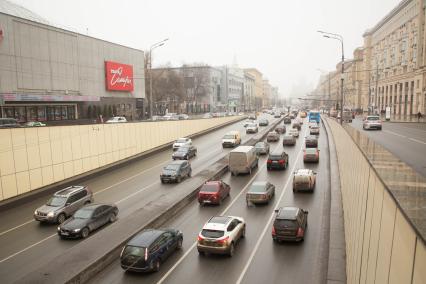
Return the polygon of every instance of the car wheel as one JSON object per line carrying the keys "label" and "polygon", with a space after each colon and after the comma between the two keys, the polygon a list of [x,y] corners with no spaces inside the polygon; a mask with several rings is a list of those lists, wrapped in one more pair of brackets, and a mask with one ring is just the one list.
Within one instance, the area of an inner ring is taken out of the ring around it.
{"label": "car wheel", "polygon": [[250,167],[249,171],[249,175],[253,174],[252,173],[252,168]]}
{"label": "car wheel", "polygon": [[84,205],[87,205],[91,203],[90,200],[88,200],[84,202]]}
{"label": "car wheel", "polygon": [[229,257],[232,257],[234,254],[234,243],[231,243],[230,248],[228,253]]}
{"label": "car wheel", "polygon": [[293,186],[293,193],[296,193],[296,190]]}
{"label": "car wheel", "polygon": [[181,178],[180,175],[177,179],[177,183],[180,183],[181,182]]}
{"label": "car wheel", "polygon": [[62,213],[58,215],[57,220],[58,223],[61,224],[65,221],[66,217],[64,213]]}
{"label": "car wheel", "polygon": [[198,250],[199,255],[204,256],[205,254],[205,252]]}
{"label": "car wheel", "polygon": [[245,232],[246,234],[245,229],[246,231],[245,225],[243,229],[242,228],[241,238],[245,238]]}
{"label": "car wheel", "polygon": [[161,178],[161,183],[164,184],[164,180],[162,179]]}
{"label": "car wheel", "polygon": [[153,269],[156,273],[157,272],[160,270],[161,263],[160,265],[160,261],[161,260],[157,259],[154,265]]}
{"label": "car wheel", "polygon": [[190,178],[192,174],[192,170],[190,170],[188,174],[188,178]]}
{"label": "car wheel", "polygon": [[90,233],[88,228],[86,227],[82,229],[81,233],[81,237],[83,238],[87,238],[89,234]]}
{"label": "car wheel", "polygon": [[112,223],[116,221],[117,219],[117,217],[115,213],[112,213],[109,218],[109,222]]}
{"label": "car wheel", "polygon": [[183,239],[181,238],[180,237],[177,243],[177,247],[176,245],[177,250],[183,249],[182,248]]}

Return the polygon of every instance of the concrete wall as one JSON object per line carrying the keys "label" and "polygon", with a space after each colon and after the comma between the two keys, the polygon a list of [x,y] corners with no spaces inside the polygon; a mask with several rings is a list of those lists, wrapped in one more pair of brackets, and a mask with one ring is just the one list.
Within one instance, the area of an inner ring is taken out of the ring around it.
{"label": "concrete wall", "polygon": [[346,131],[337,123],[333,120],[327,119],[335,142],[339,165],[346,241],[347,283],[426,283],[426,247],[422,240],[416,236],[415,232],[398,207],[392,197],[355,143]]}
{"label": "concrete wall", "polygon": [[236,117],[223,117],[219,118],[194,120],[139,123],[113,124],[84,125],[32,128],[0,129],[0,200],[4,200],[77,175],[93,170],[171,142],[178,138],[194,134],[236,119]]}

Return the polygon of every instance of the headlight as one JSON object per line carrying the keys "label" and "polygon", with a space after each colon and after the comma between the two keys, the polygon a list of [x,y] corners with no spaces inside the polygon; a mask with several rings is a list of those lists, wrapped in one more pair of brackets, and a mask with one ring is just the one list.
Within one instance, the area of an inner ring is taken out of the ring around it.
{"label": "headlight", "polygon": [[34,215],[37,215],[38,213],[36,209],[34,212]]}
{"label": "headlight", "polygon": [[47,217],[54,217],[54,212],[49,212],[47,215]]}
{"label": "headlight", "polygon": [[73,232],[77,233],[78,232],[82,229],[74,229]]}
{"label": "headlight", "polygon": [[57,230],[60,231],[60,226],[59,227],[58,225]]}

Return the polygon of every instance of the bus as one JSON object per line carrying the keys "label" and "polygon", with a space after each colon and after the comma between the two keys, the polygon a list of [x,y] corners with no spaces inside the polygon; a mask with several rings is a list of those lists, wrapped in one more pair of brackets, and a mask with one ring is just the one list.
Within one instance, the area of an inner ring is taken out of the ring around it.
{"label": "bus", "polygon": [[314,121],[318,123],[319,125],[320,121],[320,115],[319,111],[310,111],[308,116],[308,120],[309,122]]}

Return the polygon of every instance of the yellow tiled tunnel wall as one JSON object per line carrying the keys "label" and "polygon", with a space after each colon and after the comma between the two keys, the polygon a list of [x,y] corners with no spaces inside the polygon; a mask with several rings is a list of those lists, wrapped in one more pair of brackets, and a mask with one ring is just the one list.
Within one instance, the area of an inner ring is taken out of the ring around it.
{"label": "yellow tiled tunnel wall", "polygon": [[335,120],[327,119],[335,142],[339,166],[344,217],[346,248],[346,261],[347,283],[411,283],[415,284],[426,283],[426,249],[421,239],[417,238],[416,234],[377,175],[350,136]]}
{"label": "yellow tiled tunnel wall", "polygon": [[147,151],[154,148],[171,142],[180,137],[188,136],[237,119],[236,117],[224,117],[220,118],[193,120],[138,123],[85,125],[65,126],[34,128],[24,128],[4,129],[0,130],[0,200],[7,199],[18,195],[92,170]]}

